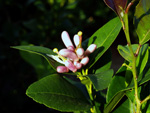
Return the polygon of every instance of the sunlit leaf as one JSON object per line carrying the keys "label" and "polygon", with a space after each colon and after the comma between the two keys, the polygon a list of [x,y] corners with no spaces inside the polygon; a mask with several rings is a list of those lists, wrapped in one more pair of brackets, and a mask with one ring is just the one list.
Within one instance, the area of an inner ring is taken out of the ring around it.
{"label": "sunlit leaf", "polygon": [[138,35],[139,39],[139,43],[142,45],[148,41],[150,40],[150,0],[140,0],[138,6],[137,4],[135,13],[134,17],[135,15],[134,19],[134,23],[136,27],[136,31]]}
{"label": "sunlit leaf", "polygon": [[83,94],[78,88],[71,84],[66,80],[64,79],[60,76],[56,74],[54,74],[45,77],[38,81],[30,85],[26,92],[27,95],[37,102],[43,104],[48,107],[59,110],[65,112],[80,111],[84,111],[89,110],[91,106],[90,104]]}

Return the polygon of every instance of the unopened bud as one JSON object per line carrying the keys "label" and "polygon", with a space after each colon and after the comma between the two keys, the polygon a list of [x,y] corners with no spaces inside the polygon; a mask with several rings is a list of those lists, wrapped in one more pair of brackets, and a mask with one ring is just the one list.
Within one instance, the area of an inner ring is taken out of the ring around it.
{"label": "unopened bud", "polygon": [[89,56],[88,58],[87,56],[83,58],[80,63],[84,65],[85,66],[89,61]]}
{"label": "unopened bud", "polygon": [[79,58],[83,58],[84,56],[84,49],[82,48],[78,48],[76,51],[76,53]]}
{"label": "unopened bud", "polygon": [[97,46],[96,44],[92,44],[86,49],[85,54],[85,56],[87,56],[92,53],[96,50]]}
{"label": "unopened bud", "polygon": [[78,62],[74,62],[74,66],[75,65],[77,69],[81,69],[82,68],[82,64]]}
{"label": "unopened bud", "polygon": [[58,66],[57,68],[57,72],[60,73],[64,73],[69,72],[69,69],[65,66]]}
{"label": "unopened bud", "polygon": [[72,51],[68,49],[61,49],[59,52],[59,53],[61,56],[69,58],[70,60],[77,61],[79,60],[76,54]]}
{"label": "unopened bud", "polygon": [[68,60],[66,61],[65,62],[65,66],[70,70],[73,72],[76,72],[77,70],[76,66],[69,60]]}

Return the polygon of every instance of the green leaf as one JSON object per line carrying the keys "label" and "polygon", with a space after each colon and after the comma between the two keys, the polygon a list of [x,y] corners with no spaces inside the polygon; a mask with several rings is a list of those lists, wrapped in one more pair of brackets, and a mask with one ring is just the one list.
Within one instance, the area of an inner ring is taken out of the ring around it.
{"label": "green leaf", "polygon": [[111,113],[121,113],[119,112],[124,113],[134,113],[133,108],[135,107],[133,103],[128,99],[125,100],[125,101],[119,104],[119,106]]}
{"label": "green leaf", "polygon": [[150,40],[150,1],[148,0],[140,0],[137,6],[136,7],[135,15],[133,16],[135,16],[134,19],[134,23],[136,27],[136,31],[138,35],[139,39],[139,43],[142,45],[148,41]]}
{"label": "green leaf", "polygon": [[11,47],[13,48],[25,51],[37,54],[42,56],[47,60],[51,67],[53,67],[54,70],[56,70],[56,68],[58,65],[62,65],[61,64],[57,62],[47,55],[57,55],[50,49],[45,47],[37,46],[13,46],[15,47]]}
{"label": "green leaf", "polygon": [[96,90],[99,91],[97,90],[102,90],[107,88],[112,79],[113,73],[114,73],[113,70],[109,70],[96,74],[91,74],[87,75],[87,76],[92,82]]}
{"label": "green leaf", "polygon": [[82,92],[78,88],[71,84],[60,76],[61,75],[54,74],[45,77],[38,81],[30,85],[26,92],[27,95],[37,102],[43,104],[48,107],[61,111],[65,112],[82,111],[89,110],[91,106],[90,104],[85,97]]}
{"label": "green leaf", "polygon": [[93,71],[90,73],[93,73],[98,74],[98,73],[106,71],[110,69],[111,68],[112,60],[111,51],[109,48],[102,56],[94,65],[89,71]]}
{"label": "green leaf", "polygon": [[[143,70],[148,60],[149,53],[148,48],[148,44],[144,44],[141,48],[138,55],[136,62],[137,70],[138,70],[138,74],[142,73]],[[123,58],[131,63],[132,63],[132,57],[129,50],[128,46],[126,46],[118,45],[118,50],[120,54]],[[138,44],[133,44],[132,46],[131,44],[134,53],[135,53],[138,47]]]}
{"label": "green leaf", "polygon": [[[128,46],[126,46],[118,45],[118,48],[117,48],[121,56],[126,60],[132,63],[132,56],[129,50]],[[133,45],[132,46],[132,47],[134,54],[136,50],[138,46],[139,45],[135,44]]]}
{"label": "green leaf", "polygon": [[[104,108],[105,113],[111,112],[114,108],[116,106],[126,93],[126,91],[130,90],[130,89],[134,88],[134,84],[132,81],[131,84],[127,87],[126,88],[125,82],[125,78],[123,76],[119,76],[119,73],[122,73],[124,69],[123,68],[122,70],[123,66],[117,74],[117,76],[114,76],[114,77],[108,88],[107,97],[106,99],[108,104],[106,105],[105,110]],[[150,79],[150,68],[145,75],[142,76],[144,76],[142,80],[138,80],[138,84],[141,85],[149,81]]]}
{"label": "green leaf", "polygon": [[137,71],[138,75],[142,73],[148,61],[149,54],[148,47],[149,45],[148,44],[144,44],[141,48],[139,52],[139,54],[137,58],[136,64],[137,68]]}
{"label": "green leaf", "polygon": [[89,66],[90,64],[89,68],[91,68],[98,60],[106,51],[109,48],[116,38],[120,31],[122,26],[120,21],[118,17],[117,17],[113,19],[104,25],[104,26],[99,29],[90,37],[88,42],[88,46],[93,43],[97,45],[97,50],[96,48],[95,52],[90,55],[90,59]]}

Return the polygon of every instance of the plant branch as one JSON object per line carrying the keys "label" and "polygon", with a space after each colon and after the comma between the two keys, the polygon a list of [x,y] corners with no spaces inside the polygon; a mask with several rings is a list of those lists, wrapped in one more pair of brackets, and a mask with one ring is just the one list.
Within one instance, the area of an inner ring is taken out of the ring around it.
{"label": "plant branch", "polygon": [[[140,113],[140,109],[141,105],[140,100],[138,94],[138,88],[137,75],[136,62],[137,56],[135,56],[135,55],[132,48],[131,43],[129,32],[128,18],[128,14],[126,13],[125,12],[124,19],[123,25],[124,23],[123,27],[124,25],[124,29],[122,30],[124,30],[127,42],[127,44],[129,48],[130,53],[132,57],[132,70],[131,68],[132,71],[134,83],[135,93],[136,107],[136,113]],[[140,48],[139,46],[139,50],[138,48],[137,53],[139,52]]]}
{"label": "plant branch", "polygon": [[148,96],[142,101],[141,100],[141,104],[142,104],[148,101],[149,99],[150,101],[150,95]]}

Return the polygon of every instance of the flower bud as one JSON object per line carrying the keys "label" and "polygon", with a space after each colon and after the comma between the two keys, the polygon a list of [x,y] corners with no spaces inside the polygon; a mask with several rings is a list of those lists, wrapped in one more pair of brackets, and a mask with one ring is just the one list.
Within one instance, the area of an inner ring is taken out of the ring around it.
{"label": "flower bud", "polygon": [[76,51],[77,56],[81,59],[82,58],[84,57],[84,49],[82,48],[78,48]]}
{"label": "flower bud", "polygon": [[58,66],[57,68],[57,72],[60,73],[64,73],[69,72],[69,69],[65,66]]}
{"label": "flower bud", "polygon": [[65,66],[70,70],[73,72],[76,72],[77,70],[76,66],[69,60],[68,60],[66,61],[65,62]]}
{"label": "flower bud", "polygon": [[75,50],[76,49],[72,46],[68,46],[70,47],[66,48],[74,52]]}
{"label": "flower bud", "polygon": [[77,69],[81,69],[82,68],[82,64],[78,62],[75,61],[74,64],[75,65]]}
{"label": "flower bud", "polygon": [[64,43],[67,48],[70,46],[74,47],[71,40],[70,41],[70,37],[68,33],[69,32],[63,31],[61,35],[63,43]]}
{"label": "flower bud", "polygon": [[76,54],[72,51],[68,49],[61,49],[59,52],[59,54],[63,56],[64,57],[70,58],[69,59],[74,61],[78,61],[78,58]]}
{"label": "flower bud", "polygon": [[87,56],[83,58],[80,63],[83,64],[84,67],[89,61],[89,56],[88,58]]}
{"label": "flower bud", "polygon": [[91,44],[86,50],[84,54],[86,55],[84,56],[87,56],[92,53],[96,50],[97,46],[96,44]]}
{"label": "flower bud", "polygon": [[80,43],[80,39],[79,35],[75,34],[77,35],[74,35],[74,38],[73,38],[75,46],[78,47],[79,43]]}

